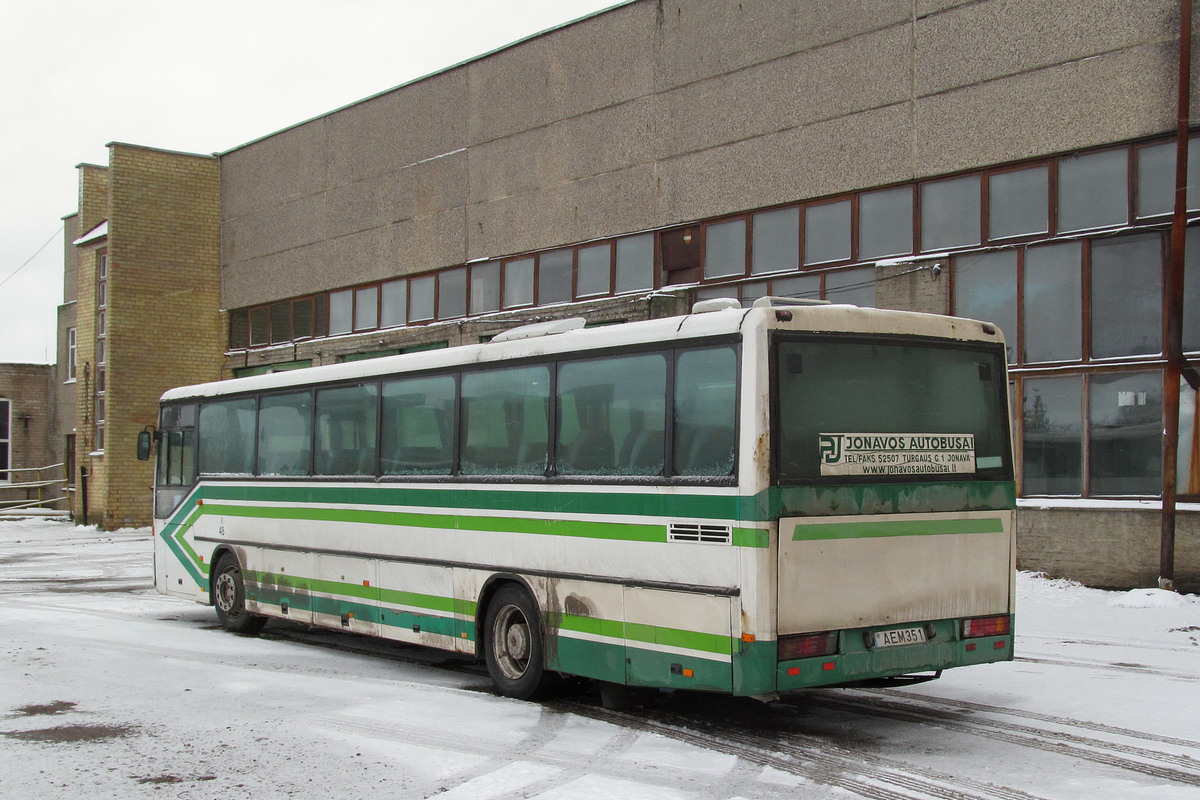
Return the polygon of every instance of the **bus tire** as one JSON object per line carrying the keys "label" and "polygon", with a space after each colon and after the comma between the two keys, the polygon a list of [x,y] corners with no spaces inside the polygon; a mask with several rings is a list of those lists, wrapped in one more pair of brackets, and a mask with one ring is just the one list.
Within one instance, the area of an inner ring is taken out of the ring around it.
{"label": "bus tire", "polygon": [[545,669],[544,642],[537,605],[527,591],[513,583],[499,589],[488,606],[484,631],[484,654],[489,674],[499,693],[505,696],[526,700],[544,697],[552,688],[554,675]]}
{"label": "bus tire", "polygon": [[245,607],[245,590],[240,567],[237,560],[232,554],[226,553],[219,558],[213,571],[212,586],[212,596],[218,619],[223,627],[230,632],[253,635],[259,632],[266,623],[266,618],[249,612]]}

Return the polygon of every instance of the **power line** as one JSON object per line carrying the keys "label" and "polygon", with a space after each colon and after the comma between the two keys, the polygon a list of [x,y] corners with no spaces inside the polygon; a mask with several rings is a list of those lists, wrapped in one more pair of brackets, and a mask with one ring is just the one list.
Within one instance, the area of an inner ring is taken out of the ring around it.
{"label": "power line", "polygon": [[65,226],[60,226],[60,228],[32,255],[9,275],[0,281],[0,286],[4,285],[37,257],[63,230]]}

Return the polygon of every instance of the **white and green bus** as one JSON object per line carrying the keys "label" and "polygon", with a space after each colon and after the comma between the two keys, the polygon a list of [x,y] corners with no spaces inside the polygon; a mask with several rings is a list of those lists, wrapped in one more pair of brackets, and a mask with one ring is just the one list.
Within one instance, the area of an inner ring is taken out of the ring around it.
{"label": "white and green bus", "polygon": [[177,388],[162,396],[155,501],[155,578],[158,591],[214,605],[224,627],[251,633],[272,617],[481,656],[501,694],[538,697],[558,675],[582,676],[616,686],[677,688],[765,697],[808,687],[940,674],[943,669],[1013,658],[1015,499],[1004,341],[996,327],[972,320],[764,298],[747,310],[716,300],[686,316],[591,328],[571,319],[517,328],[485,343]]}

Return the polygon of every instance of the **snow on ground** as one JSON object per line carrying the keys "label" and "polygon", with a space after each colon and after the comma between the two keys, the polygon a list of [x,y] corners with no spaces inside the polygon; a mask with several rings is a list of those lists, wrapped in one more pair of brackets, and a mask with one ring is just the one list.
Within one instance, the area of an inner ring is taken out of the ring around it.
{"label": "snow on ground", "polygon": [[908,688],[825,690],[802,694],[769,706],[684,695],[667,698],[660,705],[686,722],[663,723],[650,712],[631,721],[575,712],[570,705],[525,703],[493,696],[484,673],[434,651],[392,646],[362,654],[363,638],[335,634],[315,643],[282,636],[238,637],[218,629],[212,609],[158,595],[151,585],[151,543],[148,529],[101,532],[55,520],[0,521],[0,797],[33,800],[89,795],[101,798],[393,798],[701,800],[776,798],[1087,798],[1091,800],[1179,799],[1200,797],[1200,598],[1147,589],[1115,594],[1026,574],[1018,576],[1017,661],[949,671],[938,681]]}

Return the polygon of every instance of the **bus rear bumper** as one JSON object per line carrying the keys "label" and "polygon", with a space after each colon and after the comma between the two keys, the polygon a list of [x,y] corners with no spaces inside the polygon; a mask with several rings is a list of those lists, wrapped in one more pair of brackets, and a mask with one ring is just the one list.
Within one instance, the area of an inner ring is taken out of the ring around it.
{"label": "bus rear bumper", "polygon": [[926,673],[938,673],[949,668],[1013,660],[1012,624],[1005,634],[964,639],[956,634],[961,628],[961,620],[951,619],[927,624],[924,628],[931,633],[924,642],[891,646],[871,646],[873,638],[880,628],[846,630],[839,632],[837,653],[778,662],[775,673],[776,691],[784,692],[819,686],[837,686]]}

